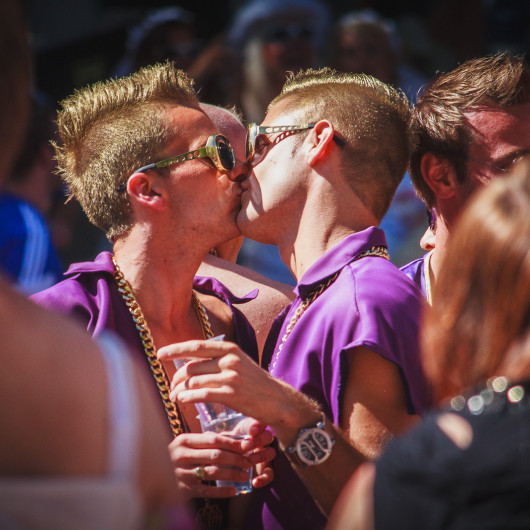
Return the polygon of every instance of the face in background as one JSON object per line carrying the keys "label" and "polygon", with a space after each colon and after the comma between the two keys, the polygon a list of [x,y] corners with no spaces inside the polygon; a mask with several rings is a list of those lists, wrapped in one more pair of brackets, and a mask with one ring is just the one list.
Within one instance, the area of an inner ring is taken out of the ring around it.
{"label": "face in background", "polygon": [[[251,162],[251,172],[248,179],[242,183],[241,210],[237,218],[237,222],[243,235],[260,242],[276,245],[288,235],[289,227],[298,224],[300,212],[305,202],[306,192],[304,170],[306,166],[300,146],[301,136],[307,135],[309,131],[301,131],[281,139],[281,132],[267,135],[268,142],[260,143],[259,138],[256,144],[257,152],[260,152],[259,160]],[[289,108],[289,99],[285,99],[273,106],[263,122],[263,126],[297,125],[299,120]]]}
{"label": "face in background", "polygon": [[[235,220],[240,207],[240,184],[231,180],[242,168],[236,164],[235,170],[227,174],[219,172],[209,161],[196,159],[169,167],[170,175],[167,187],[171,203],[173,222],[178,226],[182,223],[196,231],[197,237],[205,238],[215,244],[240,235]],[[208,137],[219,132],[207,115],[202,110],[186,107],[169,110],[169,117],[175,121],[176,139],[168,145],[163,157],[169,157],[181,154],[206,145]],[[185,134],[178,133],[185,130]]]}
{"label": "face in background", "polygon": [[286,72],[313,67],[317,64],[318,57],[317,36],[317,30],[310,14],[297,11],[293,11],[288,13],[276,16],[264,22],[260,32],[262,45],[262,56],[267,75],[275,88],[275,92],[279,93],[286,79]]}
{"label": "face in background", "polygon": [[169,21],[156,27],[148,34],[147,34],[139,45],[135,58],[135,70],[145,66],[159,62],[163,62],[167,59],[172,60],[177,68],[188,71],[190,67],[202,49],[202,45],[196,37],[194,29],[192,25],[177,21]]}
{"label": "face in background", "polygon": [[[467,180],[458,188],[456,198],[462,206],[476,189],[489,183],[492,179],[504,176],[504,170],[509,170],[513,165],[513,161],[530,153],[530,102],[506,107],[484,107],[470,113],[466,114],[473,140],[469,147],[467,166]],[[495,169],[484,164],[495,166],[500,169]]]}
{"label": "face in background", "polygon": [[390,46],[389,38],[385,31],[374,24],[367,23],[341,29],[339,34],[336,52],[331,59],[335,61],[334,67],[341,72],[363,73],[372,76],[386,83],[393,83],[395,76],[395,58]]}

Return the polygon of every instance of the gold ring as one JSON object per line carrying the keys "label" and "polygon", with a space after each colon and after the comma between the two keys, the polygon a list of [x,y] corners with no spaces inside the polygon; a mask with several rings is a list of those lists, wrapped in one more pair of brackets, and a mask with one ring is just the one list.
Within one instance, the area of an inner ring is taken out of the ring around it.
{"label": "gold ring", "polygon": [[201,465],[194,468],[194,477],[200,481],[202,481],[205,475],[205,469],[203,465]]}

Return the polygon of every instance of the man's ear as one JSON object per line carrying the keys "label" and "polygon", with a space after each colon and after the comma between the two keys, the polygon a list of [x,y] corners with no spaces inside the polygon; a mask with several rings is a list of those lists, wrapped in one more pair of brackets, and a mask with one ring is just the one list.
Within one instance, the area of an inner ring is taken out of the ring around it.
{"label": "man's ear", "polygon": [[127,186],[129,197],[136,202],[161,211],[165,206],[165,190],[161,182],[161,178],[153,177],[147,173],[140,172],[132,175],[129,179]]}
{"label": "man's ear", "polygon": [[420,166],[423,179],[438,198],[445,199],[454,196],[458,183],[456,170],[452,164],[445,158],[430,152],[426,152],[422,157]]}
{"label": "man's ear", "polygon": [[319,120],[311,130],[308,138],[310,141],[310,146],[308,154],[308,162],[311,167],[318,161],[322,159],[322,158],[330,147],[330,144],[335,145],[333,141],[334,133],[335,135],[333,124],[326,120]]}

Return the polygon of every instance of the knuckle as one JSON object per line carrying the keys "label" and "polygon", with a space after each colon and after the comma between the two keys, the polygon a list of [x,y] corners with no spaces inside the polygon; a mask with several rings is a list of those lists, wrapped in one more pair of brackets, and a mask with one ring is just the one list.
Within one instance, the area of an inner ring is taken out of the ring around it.
{"label": "knuckle", "polygon": [[218,463],[221,459],[222,453],[223,452],[218,449],[213,449],[210,455],[212,462]]}

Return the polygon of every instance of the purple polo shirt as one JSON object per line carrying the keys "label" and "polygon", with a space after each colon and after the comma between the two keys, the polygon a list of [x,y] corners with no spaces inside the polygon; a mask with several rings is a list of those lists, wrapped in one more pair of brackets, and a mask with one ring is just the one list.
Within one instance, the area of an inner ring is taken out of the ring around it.
{"label": "purple polo shirt", "polygon": [[417,286],[420,289],[426,299],[425,269],[425,259],[426,255],[421,258],[415,260],[401,267],[400,266],[400,270],[406,274]]}
{"label": "purple polo shirt", "polygon": [[[66,279],[51,287],[32,296],[32,300],[45,307],[69,315],[81,322],[90,334],[96,337],[104,330],[109,329],[115,331],[127,344],[132,354],[146,360],[143,346],[128,309],[118,292],[114,282],[114,267],[109,252],[101,252],[93,262],[73,263],[65,274]],[[195,277],[193,285],[197,291],[216,296],[227,304],[231,310],[235,329],[235,342],[254,360],[258,363],[258,353],[254,330],[244,315],[233,305],[251,301],[257,294],[257,289],[242,298],[235,297],[223,284],[212,278]],[[145,369],[149,370],[147,362]]]}
{"label": "purple polo shirt", "polygon": [[[366,347],[399,367],[407,397],[409,413],[423,413],[429,405],[429,392],[421,367],[418,349],[418,322],[422,296],[413,283],[385,258],[367,257],[354,261],[358,255],[374,246],[387,245],[383,230],[372,227],[349,236],[323,256],[308,269],[295,289],[297,297],[275,320],[265,346],[263,359],[272,374],[318,401],[326,414],[337,425],[341,424],[340,409],[353,348]],[[283,454],[280,453],[275,460],[275,479],[270,487],[256,490],[252,513],[261,516],[261,520],[252,520],[247,528],[284,529],[321,529],[326,525],[326,520]],[[339,276],[306,310],[294,327],[276,362],[276,352],[287,327],[300,302],[337,271]]]}

